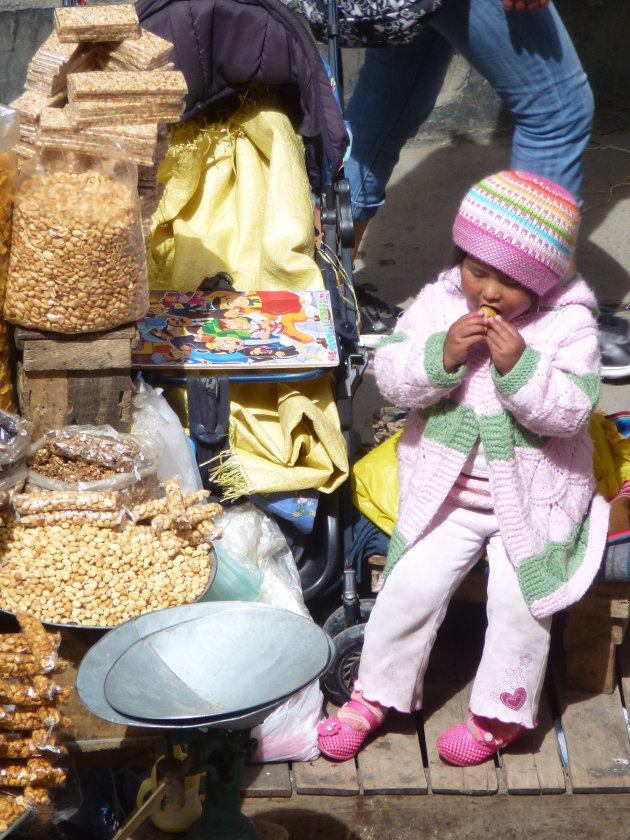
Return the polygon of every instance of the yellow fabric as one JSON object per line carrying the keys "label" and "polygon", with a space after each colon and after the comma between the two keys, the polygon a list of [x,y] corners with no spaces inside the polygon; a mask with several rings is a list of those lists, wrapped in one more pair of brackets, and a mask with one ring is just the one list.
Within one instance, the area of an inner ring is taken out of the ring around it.
{"label": "yellow fabric", "polygon": [[231,274],[236,290],[316,290],[324,288],[321,272],[315,262],[313,205],[305,166],[303,140],[293,129],[287,115],[271,107],[246,103],[224,123],[211,123],[201,120],[186,122],[171,129],[169,149],[158,171],[158,181],[164,185],[164,191],[151,225],[148,260],[150,287],[156,289],[188,290],[196,287],[203,279],[222,271]]}
{"label": "yellow fabric", "polygon": [[[397,516],[399,486],[398,481],[396,447],[402,432],[398,432],[369,452],[352,467],[353,501],[355,507],[386,534],[391,536]],[[630,480],[630,441],[619,432],[614,422],[600,413],[595,413],[590,420],[589,432],[593,441],[593,467],[598,490],[605,498],[610,499],[617,494],[625,482]]]}
{"label": "yellow fabric", "polygon": [[352,486],[353,504],[357,509],[387,535],[391,536],[397,518],[399,489],[396,448],[402,432],[400,431],[388,438],[355,463],[352,468]]}
{"label": "yellow fabric", "polygon": [[315,379],[294,383],[230,383],[229,450],[221,455],[219,464],[210,477],[221,486],[225,499],[232,499],[250,493],[270,493],[315,488],[330,494],[348,477],[349,469],[346,446],[341,430],[330,377],[324,376]]}
{"label": "yellow fabric", "polygon": [[614,422],[600,413],[593,413],[589,427],[589,432],[594,444],[593,459],[594,472],[598,490],[606,499],[610,499],[616,495],[626,481],[630,480],[630,439],[625,438],[618,430]]}

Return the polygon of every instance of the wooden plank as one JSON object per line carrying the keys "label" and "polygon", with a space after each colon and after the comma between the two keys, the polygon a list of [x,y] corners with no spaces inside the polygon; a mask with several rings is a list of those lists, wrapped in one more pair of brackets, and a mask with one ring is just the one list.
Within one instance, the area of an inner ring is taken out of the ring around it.
{"label": "wooden plank", "polygon": [[124,339],[133,340],[136,336],[136,327],[134,323],[120,326],[106,331],[78,334],[68,334],[33,330],[15,325],[13,332],[16,348],[22,350],[26,341],[48,341],[53,340],[59,343],[79,343],[86,344],[96,340],[109,340]]}
{"label": "wooden plank", "polygon": [[117,371],[95,371],[87,376],[73,371],[68,374],[68,394],[70,422],[81,425],[83,424],[98,425],[108,424],[118,431],[125,432],[130,431],[131,421],[131,378],[129,372]]}
{"label": "wooden plank", "polygon": [[426,745],[430,788],[435,793],[457,793],[477,795],[492,794],[498,792],[498,780],[494,759],[473,767],[461,768],[450,765],[443,761],[437,751],[435,744],[438,737],[443,731],[465,721],[469,715],[468,706],[471,688],[482,650],[484,635],[484,609],[479,605],[468,602],[457,602],[450,605],[445,622],[439,632],[425,681],[424,702],[424,734]]}
{"label": "wooden plank", "polygon": [[60,342],[56,340],[24,341],[23,364],[25,371],[95,370],[129,368],[131,364],[131,343],[129,339],[100,339],[87,342]]}
{"label": "wooden plank", "polygon": [[241,785],[242,795],[250,797],[263,796],[288,797],[292,796],[292,787],[288,763],[269,763],[267,764],[251,764],[245,766]]}
{"label": "wooden plank", "polygon": [[369,740],[357,756],[360,784],[364,794],[381,793],[420,794],[427,793],[427,785],[414,715],[406,715],[390,712],[385,724],[373,739]]}
{"label": "wooden plank", "polygon": [[612,692],[615,685],[615,647],[623,640],[626,630],[630,608],[627,598],[627,585],[620,590],[619,585],[600,584],[591,588],[584,597],[567,611],[563,639],[566,665],[565,676],[566,685],[572,690],[596,693]]}
{"label": "wooden plank", "polygon": [[495,764],[492,760],[476,766],[463,768],[450,765],[441,759],[435,745],[438,736],[447,729],[464,721],[468,716],[468,703],[472,681],[460,687],[456,679],[434,676],[426,681],[424,704],[424,733],[426,742],[430,785],[433,793],[455,793],[481,795],[496,793],[498,789],[498,784]]}
{"label": "wooden plank", "polygon": [[356,764],[354,760],[336,763],[322,756],[313,762],[293,762],[292,769],[296,792],[302,794],[349,796],[359,794],[359,784],[357,776]]}
{"label": "wooden plank", "polygon": [[538,725],[536,729],[527,731],[500,756],[505,774],[506,789],[511,794],[555,794],[564,792],[566,788],[565,776],[558,749],[554,723],[547,697],[543,691],[539,708]]}
{"label": "wooden plank", "polygon": [[610,793],[630,790],[630,744],[618,687],[612,694],[595,695],[571,691],[558,683],[556,688],[560,705],[562,727],[566,740],[569,763],[569,774],[574,792],[593,792]]}
{"label": "wooden plank", "polygon": [[[308,762],[293,762],[292,771],[296,792],[302,794],[330,794],[346,796],[351,795],[356,795],[360,792],[357,774],[356,761],[352,759],[344,762],[335,762],[321,755],[317,760]],[[327,716],[335,715],[337,708],[328,703],[326,711]]]}
{"label": "wooden plank", "polygon": [[22,368],[18,363],[18,402],[20,411],[32,440],[36,439],[48,428],[60,428],[68,424],[68,375],[64,372],[50,375],[31,374],[27,377]]}

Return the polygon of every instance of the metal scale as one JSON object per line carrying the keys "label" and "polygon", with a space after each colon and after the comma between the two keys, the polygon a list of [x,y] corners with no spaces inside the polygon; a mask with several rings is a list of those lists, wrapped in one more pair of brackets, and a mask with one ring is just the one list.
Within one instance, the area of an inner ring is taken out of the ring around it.
{"label": "metal scale", "polygon": [[253,823],[240,812],[240,790],[244,764],[252,757],[257,745],[250,732],[283,702],[319,677],[326,670],[332,655],[332,642],[323,630],[306,617],[265,604],[245,602],[211,602],[180,606],[142,615],[109,631],[87,652],[78,669],[76,687],[81,701],[93,714],[112,723],[164,730],[167,754],[155,765],[157,785],[150,797],[134,811],[113,840],[128,839],[155,808],[173,811],[183,807],[186,776],[205,773],[205,800],[200,818],[181,836],[189,840],[257,840],[259,835]]}

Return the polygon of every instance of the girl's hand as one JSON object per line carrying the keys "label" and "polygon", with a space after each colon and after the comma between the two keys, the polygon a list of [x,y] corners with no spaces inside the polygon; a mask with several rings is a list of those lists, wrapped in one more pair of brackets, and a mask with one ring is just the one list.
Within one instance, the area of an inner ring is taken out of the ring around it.
{"label": "girl's hand", "polygon": [[484,315],[478,310],[461,317],[451,325],[447,333],[443,354],[443,361],[446,372],[451,373],[467,361],[469,351],[472,346],[483,340],[486,331]]}
{"label": "girl's hand", "polygon": [[510,372],[519,360],[526,346],[524,341],[517,329],[510,323],[499,317],[488,319],[486,339],[494,365],[502,376]]}

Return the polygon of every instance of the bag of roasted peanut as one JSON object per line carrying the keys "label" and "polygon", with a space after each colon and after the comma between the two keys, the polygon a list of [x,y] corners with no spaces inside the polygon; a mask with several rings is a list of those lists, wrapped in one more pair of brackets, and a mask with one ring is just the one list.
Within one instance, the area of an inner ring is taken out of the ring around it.
{"label": "bag of roasted peanut", "polygon": [[112,154],[99,156],[74,152],[45,149],[22,165],[15,198],[11,247],[4,313],[10,322],[33,329],[71,334],[108,330],[142,317],[148,311],[148,282],[137,186],[137,170],[134,164],[123,158],[118,147],[112,147]]}
{"label": "bag of roasted peanut", "polygon": [[[17,156],[13,148],[19,139],[19,115],[17,111],[0,105],[0,311],[4,300],[9,261],[14,196],[17,178]],[[0,317],[0,408],[9,411],[14,410],[14,399],[11,375],[9,329],[6,321]]]}
{"label": "bag of roasted peanut", "polygon": [[156,492],[159,487],[157,468],[160,443],[158,439],[146,434],[142,437],[119,433],[109,426],[69,426],[49,431],[29,448],[27,490],[65,491],[105,493],[120,491],[126,504],[135,504]]}

